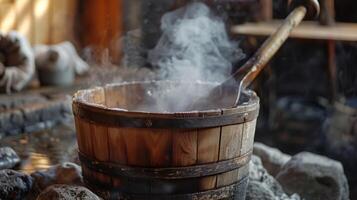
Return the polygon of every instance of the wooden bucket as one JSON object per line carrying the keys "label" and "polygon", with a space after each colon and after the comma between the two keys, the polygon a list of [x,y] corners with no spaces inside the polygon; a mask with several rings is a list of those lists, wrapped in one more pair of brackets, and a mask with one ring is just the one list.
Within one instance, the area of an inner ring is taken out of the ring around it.
{"label": "wooden bucket", "polygon": [[[105,199],[151,199],[160,200],[173,199],[177,200],[186,199],[245,199],[245,193],[249,171],[249,163],[252,152],[256,124],[259,108],[259,99],[253,91],[245,95],[246,101],[238,108],[212,110],[199,112],[167,113],[131,112],[135,106],[145,99],[148,88],[153,88],[159,85],[169,85],[175,83],[164,81],[154,82],[124,83],[80,91],[75,94],[73,101],[73,105],[79,150],[79,155],[83,171],[83,175],[87,185]],[[202,83],[190,83],[203,88],[209,85]]]}

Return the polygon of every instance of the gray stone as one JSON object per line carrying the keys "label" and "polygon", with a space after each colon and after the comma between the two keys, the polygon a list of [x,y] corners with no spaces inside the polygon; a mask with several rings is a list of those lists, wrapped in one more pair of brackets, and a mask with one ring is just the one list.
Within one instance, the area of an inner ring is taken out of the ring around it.
{"label": "gray stone", "polygon": [[11,170],[4,170],[0,171],[0,199],[9,200],[22,200],[26,198],[32,187],[33,182],[31,177],[28,175],[18,172]]}
{"label": "gray stone", "polygon": [[247,195],[246,200],[270,200],[275,199],[275,196],[273,192],[268,188],[264,186],[265,185],[258,181],[250,181],[247,190]]}
{"label": "gray stone", "polygon": [[261,143],[255,143],[253,153],[261,158],[264,168],[268,171],[270,175],[275,176],[278,174],[281,169],[291,158],[291,156],[283,153],[279,150],[268,146]]}
{"label": "gray stone", "polygon": [[247,200],[253,200],[257,199],[262,200],[270,200],[274,199],[279,200],[300,200],[300,197],[296,194],[289,196],[284,192],[281,186],[263,167],[261,159],[258,157],[253,155],[250,165],[249,178],[249,184],[247,190]]}
{"label": "gray stone", "polygon": [[31,174],[34,180],[34,192],[38,193],[42,191],[48,187],[49,186],[57,184],[76,185],[83,185],[83,178],[81,174],[81,167],[76,164],[67,162],[62,164],[56,165],[52,167],[47,170],[42,171],[38,171]]}
{"label": "gray stone", "polygon": [[304,152],[296,155],[287,163],[285,165],[281,171],[276,177],[288,194],[297,193],[303,198],[307,200],[314,200],[318,199],[331,200],[345,200],[349,199],[349,189],[346,177],[341,163],[322,156],[317,155],[310,153]]}
{"label": "gray stone", "polygon": [[100,198],[96,195],[86,188],[81,186],[60,185],[54,185],[49,187],[40,194],[37,198],[37,200],[100,200]]}
{"label": "gray stone", "polygon": [[21,160],[20,159],[16,152],[10,147],[2,147],[4,148],[0,148],[0,170],[6,169],[10,169],[14,167],[18,164],[19,164]]}

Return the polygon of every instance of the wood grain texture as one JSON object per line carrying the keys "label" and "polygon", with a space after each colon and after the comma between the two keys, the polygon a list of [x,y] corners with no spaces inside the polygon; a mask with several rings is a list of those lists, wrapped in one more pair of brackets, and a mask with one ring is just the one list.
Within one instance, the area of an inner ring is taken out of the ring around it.
{"label": "wood grain texture", "polygon": [[172,157],[171,153],[172,149],[172,135],[170,130],[162,129],[148,129],[144,134],[145,140],[146,146],[145,144],[146,149],[149,153],[149,156],[150,162],[149,166],[154,167],[169,167],[171,163]]}
{"label": "wood grain texture", "polygon": [[244,126],[244,130],[242,140],[242,144],[240,150],[240,154],[242,155],[248,153],[248,152],[253,150],[254,141],[255,133],[256,124],[257,120],[253,120],[255,121],[248,122],[243,125]]}
{"label": "wood grain texture", "polygon": [[34,41],[34,29],[33,24],[34,20],[33,9],[33,0],[17,0],[15,1],[16,21],[16,30],[25,36],[32,45]]}
{"label": "wood grain texture", "polygon": [[[127,164],[128,154],[127,156],[125,145],[123,133],[124,130],[119,128],[108,128],[108,139],[109,151],[110,159],[109,157],[110,162],[114,163],[123,164]],[[112,185],[115,187],[119,187],[123,185],[123,180],[117,177],[112,177]]]}
{"label": "wood grain texture", "polygon": [[109,86],[105,87],[105,96],[106,106],[110,108],[124,108],[126,107],[126,103],[127,101],[125,97],[126,93],[125,91],[126,91],[125,87],[124,87]]}
{"label": "wood grain texture", "polygon": [[165,130],[154,129],[152,130],[148,130],[132,128],[124,128],[125,132],[123,135],[127,153],[128,157],[128,164],[133,166],[137,166],[146,167],[144,166],[161,167],[168,166],[171,161],[171,147],[172,143],[171,134]]}
{"label": "wood grain texture", "polygon": [[197,159],[197,130],[174,130],[172,134],[172,143],[173,141],[172,150],[172,166],[189,166],[195,164]]}
{"label": "wood grain texture", "polygon": [[[224,160],[231,159],[240,155],[240,149],[242,145],[242,137],[243,133],[245,130],[243,129],[244,125],[240,124],[238,125],[226,126],[222,127],[221,131],[220,148],[219,156],[219,160]],[[238,179],[238,173],[239,169],[222,174],[223,175],[218,175],[217,180],[217,187],[220,187],[229,185],[237,181]]]}
{"label": "wood grain texture", "polygon": [[[96,160],[101,161],[109,161],[110,156],[109,153],[108,131],[107,127],[96,124],[91,124],[91,135],[93,151],[93,155]],[[102,183],[107,184],[111,184],[111,177],[100,173],[94,172],[93,171],[93,176]]]}
{"label": "wood grain texture", "polygon": [[[91,136],[91,124],[79,118],[77,118],[76,122],[77,134],[79,150],[86,155],[89,156],[93,157],[93,152]],[[82,166],[82,172],[84,177],[90,177],[90,179],[93,175],[92,171],[85,166]]]}
{"label": "wood grain texture", "polygon": [[77,0],[50,0],[51,2],[51,27],[51,39],[50,43],[53,44],[59,43],[67,40],[71,40],[73,37],[74,23],[76,10]]}
{"label": "wood grain texture", "polygon": [[[308,22],[303,22],[291,32],[290,37],[293,38],[305,39],[326,40],[346,41],[357,42],[357,24],[351,23],[346,23],[338,22],[333,25],[335,26],[323,26],[316,22],[310,22],[306,21]],[[282,21],[278,20],[273,20],[268,22],[248,23],[240,25],[232,26],[231,30],[233,34],[259,36],[269,36],[276,31],[279,26],[281,25]]]}
{"label": "wood grain texture", "polygon": [[[198,132],[198,137],[197,160],[197,164],[201,164],[217,162],[219,157],[220,139],[220,133],[221,129],[218,127],[219,128],[203,129],[199,129]],[[217,179],[217,176],[211,176],[209,177],[205,177],[200,180],[199,186],[200,190],[207,190],[215,188]]]}
{"label": "wood grain texture", "polygon": [[51,26],[50,25],[51,21],[51,17],[52,1],[48,0],[33,0],[34,4],[33,8],[34,20],[33,24],[34,30],[34,44],[46,44],[50,43]]}
{"label": "wood grain texture", "polygon": [[128,165],[133,166],[145,166],[149,165],[150,162],[149,157],[149,153],[146,149],[145,138],[142,136],[146,133],[141,132],[139,129],[130,128],[126,128],[124,129],[123,130],[123,137],[125,145],[125,150],[127,154],[127,159]]}

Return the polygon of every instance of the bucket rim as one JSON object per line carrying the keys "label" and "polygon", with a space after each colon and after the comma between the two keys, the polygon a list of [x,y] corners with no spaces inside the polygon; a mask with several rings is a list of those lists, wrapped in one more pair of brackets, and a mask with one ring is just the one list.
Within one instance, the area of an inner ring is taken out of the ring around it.
{"label": "bucket rim", "polygon": [[[256,93],[250,90],[245,92],[249,97],[249,101],[242,104],[234,108],[223,108],[211,110],[179,112],[157,112],[135,111],[107,107],[98,103],[94,103],[85,101],[83,95],[92,93],[96,91],[100,91],[104,92],[104,88],[110,86],[123,86],[137,84],[152,84],[174,82],[176,81],[136,81],[134,82],[127,82],[112,84],[108,84],[102,87],[97,87],[89,89],[80,90],[74,94],[72,106],[74,115],[92,122],[101,122],[105,124],[117,125],[133,127],[162,127],[170,124],[174,127],[197,127],[192,123],[196,123],[199,121],[207,120],[207,123],[201,124],[204,127],[214,127],[222,125],[227,125],[248,122],[246,121],[251,121],[257,118],[259,109],[259,98]],[[181,126],[176,123],[171,123],[168,121],[173,121],[177,120],[187,124]],[[214,123],[215,120],[219,120],[226,117],[226,121],[221,123]],[[208,82],[189,82],[196,84],[213,84]],[[129,120],[125,122],[119,122],[124,119]],[[154,121],[161,123],[155,124]],[[212,122],[212,126],[208,124]],[[136,118],[139,121],[135,121]]]}

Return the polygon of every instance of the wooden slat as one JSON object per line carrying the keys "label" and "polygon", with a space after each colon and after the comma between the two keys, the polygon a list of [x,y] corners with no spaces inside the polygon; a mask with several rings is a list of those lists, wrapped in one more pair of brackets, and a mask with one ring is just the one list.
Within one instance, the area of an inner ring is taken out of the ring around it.
{"label": "wooden slat", "polygon": [[105,86],[105,96],[106,106],[110,108],[123,108],[124,110],[126,103],[126,98],[125,94],[126,88],[124,87],[111,86],[107,86],[106,88]]}
{"label": "wooden slat", "polygon": [[[292,32],[290,35],[291,38],[309,39],[326,40],[349,41],[353,41],[353,42],[357,41],[357,24],[349,23],[337,23],[333,26],[322,26],[315,22],[304,22],[294,30]],[[268,36],[275,32],[282,22],[278,20],[268,22],[252,23],[245,23],[247,24],[233,26],[231,30],[233,34],[246,35],[264,36]]]}
{"label": "wooden slat", "polygon": [[[94,158],[99,161],[109,161],[109,156],[110,158],[108,145],[109,144],[108,139],[108,129],[107,127],[96,124],[91,124],[91,134],[93,153]],[[93,176],[98,180],[103,183],[107,184],[111,184],[111,178],[108,176],[97,172],[93,172]]]}
{"label": "wooden slat", "polygon": [[48,0],[34,0],[34,24],[33,22],[34,30],[34,44],[48,44],[50,41],[50,35],[51,11],[51,5],[52,1]]}
{"label": "wooden slat", "polygon": [[[219,157],[219,153],[220,133],[220,128],[213,128],[209,129],[202,129],[198,130],[198,135],[197,160],[197,164],[200,164],[217,162]],[[214,189],[216,185],[217,177],[218,176],[213,176],[209,177],[206,177],[201,179],[199,187],[200,190],[207,190]]]}
{"label": "wooden slat", "polygon": [[[125,164],[127,164],[127,156],[128,156],[125,149],[125,145],[123,133],[123,129],[117,128],[108,128],[108,136],[109,154],[110,158],[109,159],[112,163]],[[117,187],[122,185],[122,180],[112,177],[112,182],[113,186]]]}
{"label": "wooden slat", "polygon": [[[83,6],[83,11],[81,14],[81,25],[83,26],[82,30],[86,30],[81,33],[82,37],[80,38],[85,45],[89,45],[97,47],[101,49],[107,48],[107,36],[108,31],[107,27],[108,23],[107,18],[108,15],[107,10],[107,6],[106,1],[86,0],[86,2]],[[92,14],[95,13],[95,15]]]}
{"label": "wooden slat", "polygon": [[260,6],[260,11],[261,9],[260,16],[261,14],[260,19],[260,20],[267,21],[272,19],[273,17],[273,1],[271,0],[261,0],[260,2],[259,0]]}
{"label": "wooden slat", "polygon": [[[85,121],[80,119],[81,118],[76,118],[77,137],[79,150],[83,153],[88,156],[92,156],[93,154],[91,138],[91,128],[89,123]],[[84,177],[92,177],[92,172],[87,167],[83,166],[82,165],[82,169]]]}
{"label": "wooden slat", "polygon": [[1,2],[0,11],[0,30],[5,33],[15,29],[16,27],[16,11],[14,1],[11,1],[10,0]]}
{"label": "wooden slat", "polygon": [[34,19],[33,10],[33,0],[17,0],[15,1],[16,19],[16,27],[17,31],[24,35],[28,39],[31,44],[33,44],[34,40],[34,30],[33,23]]}
{"label": "wooden slat", "polygon": [[159,129],[150,129],[143,133],[145,138],[146,146],[146,152],[147,150],[149,152],[149,156],[150,162],[149,166],[156,167],[169,167],[172,159],[171,153],[172,141],[172,135],[170,131],[171,130]]}
{"label": "wooden slat", "polygon": [[54,44],[62,42],[62,41],[71,40],[73,36],[74,24],[74,19],[76,11],[77,0],[48,0],[51,1],[51,43]]}
{"label": "wooden slat", "polygon": [[126,153],[125,148],[124,135],[123,131],[125,131],[125,130],[118,128],[108,128],[108,134],[109,142],[108,140],[109,145],[110,155],[110,161],[114,163],[122,164],[126,164],[128,155]]}
{"label": "wooden slat", "polygon": [[131,128],[125,128],[123,133],[125,145],[126,149],[125,150],[127,154],[127,159],[128,165],[135,166],[141,166],[146,167],[149,163],[149,154],[145,149],[145,143],[144,139],[143,134],[146,134],[137,129]]}
{"label": "wooden slat", "polygon": [[255,121],[248,122],[244,124],[244,130],[240,152],[241,155],[248,153],[248,152],[253,150],[254,138],[255,134],[256,124],[257,120],[253,120]]}
{"label": "wooden slat", "polygon": [[169,165],[171,160],[171,154],[170,156],[171,148],[171,134],[163,130],[154,129],[150,130],[145,130],[137,128],[128,128],[124,129],[125,133],[123,133],[126,149],[127,156],[129,165],[145,167],[149,166],[164,167]]}
{"label": "wooden slat", "polygon": [[[240,125],[235,125],[222,127],[221,131],[220,148],[219,156],[219,160],[225,160],[234,158],[239,156],[242,144],[242,139],[243,133],[245,130],[243,128],[243,124],[238,124]],[[237,181],[238,179],[238,171],[240,170],[233,170],[235,171],[228,172],[218,176],[217,179],[217,187],[220,187],[229,185]]]}
{"label": "wooden slat", "polygon": [[120,38],[123,32],[123,4],[122,0],[109,0],[108,3],[108,15],[111,17],[108,17],[109,22],[108,27],[108,42],[110,49],[110,56],[112,60],[116,63],[120,62],[121,54],[121,46],[119,46]]}
{"label": "wooden slat", "polygon": [[[186,166],[195,165],[197,161],[197,129],[191,130],[174,130],[172,134],[172,166],[178,167],[182,166]],[[191,179],[179,181],[175,180],[174,192],[188,193],[193,191],[197,191],[199,187],[199,179]],[[171,180],[164,184],[170,184]],[[155,185],[153,185],[153,186],[155,190]]]}
{"label": "wooden slat", "polygon": [[173,140],[172,151],[172,165],[175,166],[187,166],[195,164],[197,160],[197,130],[189,130],[185,131],[174,131],[173,135],[172,136]]}

